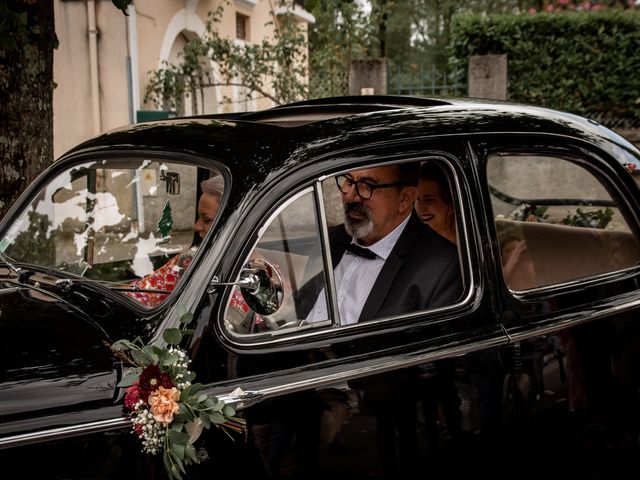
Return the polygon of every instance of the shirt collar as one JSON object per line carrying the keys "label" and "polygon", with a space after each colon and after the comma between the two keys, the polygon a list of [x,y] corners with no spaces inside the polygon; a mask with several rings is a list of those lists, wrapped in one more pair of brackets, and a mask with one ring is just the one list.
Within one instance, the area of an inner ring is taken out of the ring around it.
{"label": "shirt collar", "polygon": [[[384,260],[386,260],[409,221],[410,215],[408,215],[394,230],[377,242],[367,247],[366,247]],[[354,237],[351,243],[357,243]]]}

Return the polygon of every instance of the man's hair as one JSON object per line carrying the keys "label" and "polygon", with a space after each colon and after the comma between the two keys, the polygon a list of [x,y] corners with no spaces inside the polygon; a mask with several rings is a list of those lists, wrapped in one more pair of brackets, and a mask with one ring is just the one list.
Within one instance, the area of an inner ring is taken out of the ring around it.
{"label": "man's hair", "polygon": [[419,162],[411,162],[407,163],[396,164],[396,169],[398,173],[397,181],[405,184],[411,186],[417,186],[418,182],[420,167]]}
{"label": "man's hair", "polygon": [[215,175],[199,183],[204,194],[205,193],[217,197],[220,201],[224,192],[224,179],[222,175],[218,174],[213,174]]}

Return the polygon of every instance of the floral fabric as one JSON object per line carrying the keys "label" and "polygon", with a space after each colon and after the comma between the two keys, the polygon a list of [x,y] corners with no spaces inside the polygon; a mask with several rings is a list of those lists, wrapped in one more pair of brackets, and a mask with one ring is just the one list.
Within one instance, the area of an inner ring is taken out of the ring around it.
{"label": "floral fabric", "polygon": [[[139,280],[133,282],[129,285],[143,289],[163,290],[169,292],[173,291],[180,279],[181,275],[188,267],[192,260],[192,252],[188,251],[175,256],[165,264],[154,272]],[[163,302],[166,298],[168,294],[163,294],[143,292],[127,292],[128,295],[147,307],[152,308]]]}

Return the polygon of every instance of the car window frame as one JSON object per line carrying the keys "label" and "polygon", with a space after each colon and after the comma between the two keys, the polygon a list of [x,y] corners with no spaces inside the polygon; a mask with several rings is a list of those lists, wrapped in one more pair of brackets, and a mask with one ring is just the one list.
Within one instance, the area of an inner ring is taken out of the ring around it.
{"label": "car window frame", "polygon": [[[274,335],[270,333],[242,337],[229,332],[225,326],[226,317],[231,301],[232,288],[227,289],[222,295],[216,329],[221,334],[223,343],[233,350],[246,351],[276,350],[283,347],[296,348],[306,348],[310,345],[326,343],[327,339],[346,341],[360,336],[365,332],[380,334],[392,330],[412,328],[417,325],[438,324],[460,316],[472,307],[474,298],[481,294],[480,274],[472,259],[479,258],[478,246],[475,240],[477,228],[472,218],[469,188],[461,165],[463,160],[445,149],[428,147],[418,152],[411,149],[399,154],[386,154],[367,152],[366,158],[355,160],[353,150],[349,152],[350,159],[340,161],[340,165],[335,167],[336,158],[328,159],[334,163],[323,172],[322,167],[310,169],[304,180],[295,188],[286,189],[285,199],[272,198],[269,207],[260,215],[261,221],[252,227],[249,245],[237,253],[228,279],[236,279],[243,264],[256,246],[260,238],[259,234],[294,198],[298,198],[306,192],[314,191],[316,210],[321,226],[324,268],[328,283],[328,308],[331,317],[325,327],[279,332]],[[324,206],[323,181],[355,169],[424,160],[435,160],[442,163],[451,179],[451,184],[456,194],[456,220],[459,231],[458,254],[463,275],[464,289],[460,299],[453,304],[426,310],[376,319],[370,321],[341,326],[337,321],[336,293],[333,278],[333,265],[329,252],[328,228]],[[263,199],[280,188],[273,186]],[[287,183],[287,177],[282,177],[277,184]],[[469,153],[465,142],[464,151]]]}
{"label": "car window frame", "polygon": [[[620,180],[624,175],[628,175],[616,160],[605,152],[596,149],[590,144],[586,144],[578,140],[549,134],[545,135],[511,136],[499,140],[494,138],[474,144],[473,149],[480,152],[481,160],[478,167],[481,172],[482,187],[486,196],[485,209],[492,214],[487,215],[491,236],[491,244],[494,257],[501,261],[500,248],[487,175],[487,166],[489,158],[495,155],[520,155],[552,157],[568,161],[582,168],[599,182],[615,202],[636,240],[640,243],[640,235],[638,219],[633,206],[629,203],[630,193],[622,190],[624,182]],[[520,290],[511,289],[504,277],[500,262],[496,266],[496,279],[502,290],[502,295],[518,303],[530,303],[544,297],[556,296],[599,285],[603,282],[612,282],[622,280],[640,273],[640,265],[636,265],[554,284],[538,286],[530,289]]]}

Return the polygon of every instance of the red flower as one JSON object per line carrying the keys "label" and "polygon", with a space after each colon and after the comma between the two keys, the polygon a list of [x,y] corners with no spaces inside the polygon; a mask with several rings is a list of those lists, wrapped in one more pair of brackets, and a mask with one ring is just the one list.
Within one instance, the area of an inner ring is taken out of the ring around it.
{"label": "red flower", "polygon": [[126,389],[125,392],[124,405],[127,409],[132,411],[135,405],[141,398],[141,391],[139,387],[139,382],[134,382],[134,384]]}
{"label": "red flower", "polygon": [[141,372],[139,379],[139,383],[141,399],[145,402],[148,402],[148,398],[151,393],[161,386],[165,388],[171,388],[175,386],[167,373],[161,373],[157,365],[149,365]]}

